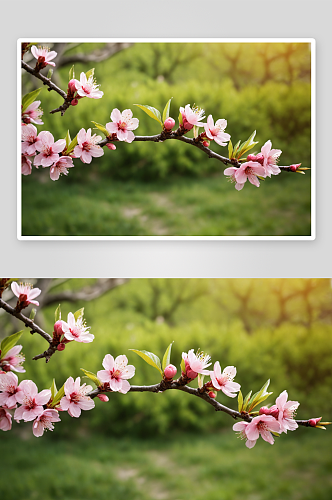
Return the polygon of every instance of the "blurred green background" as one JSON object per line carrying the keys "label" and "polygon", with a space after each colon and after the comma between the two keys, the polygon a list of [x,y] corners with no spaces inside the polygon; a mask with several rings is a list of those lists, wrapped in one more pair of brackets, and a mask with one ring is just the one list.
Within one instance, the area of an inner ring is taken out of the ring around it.
{"label": "blurred green background", "polygon": [[[20,380],[31,377],[40,389],[49,388],[54,377],[59,388],[69,376],[82,376],[81,368],[97,373],[106,354],[126,354],[130,363],[137,368],[132,385],[155,384],[161,379],[159,373],[128,349],[150,350],[161,357],[169,343],[174,341],[171,360],[179,368],[182,351],[201,348],[223,367],[233,365],[237,367],[236,381],[240,383],[242,392],[257,391],[269,377],[272,395],[266,402],[272,404],[280,393],[286,388],[290,399],[300,401],[297,418],[302,419],[321,416],[331,422],[332,348],[332,291],[330,279],[80,279],[62,280],[41,279],[32,281],[43,290],[36,318],[38,324],[51,334],[54,321],[54,311],[61,301],[63,318],[84,306],[87,323],[95,337],[93,344],[70,343],[63,352],[55,354],[47,365],[42,360],[31,361],[32,357],[45,349],[45,341],[35,334],[32,338],[27,330],[21,339],[26,357],[26,374],[19,375]],[[30,423],[14,424],[11,432],[1,432],[1,446],[4,457],[0,474],[3,496],[11,500],[20,496],[29,499],[118,499],[128,495],[136,500],[202,498],[236,500],[244,498],[255,500],[276,499],[330,499],[332,492],[331,429],[323,430],[302,428],[277,438],[273,447],[259,439],[253,450],[248,450],[232,430],[233,421],[228,415],[214,412],[210,406],[185,394],[170,391],[162,394],[111,394],[109,402],[103,403],[96,399],[96,409],[84,412],[78,421],[64,413],[52,433],[39,438],[33,436]],[[1,313],[0,322],[2,337],[23,327],[11,317]],[[237,402],[218,392],[217,400],[233,408],[237,408]],[[8,292],[4,299],[14,303]]]}
{"label": "blurred green background", "polygon": [[[147,235],[258,236],[297,236],[310,235],[310,170],[303,176],[287,173],[263,181],[259,189],[247,182],[243,190],[238,193],[223,174],[224,166],[197,149],[176,141],[162,143],[140,142],[131,144],[117,143],[116,151],[105,150],[104,156],[86,165],[76,159],[75,168],[56,182],[50,181],[48,169],[34,169],[31,176],[22,176],[22,235],[95,236]],[[44,125],[37,128],[50,130],[56,139],[65,137],[68,129],[73,138],[80,129],[93,127],[92,120],[105,125],[109,121],[112,109],[131,109],[141,123],[135,135],[153,135],[160,132],[160,126],[133,104],[148,104],[162,111],[169,98],[173,97],[170,113],[177,122],[180,106],[196,103],[215,119],[224,118],[228,121],[227,130],[233,142],[244,141],[257,129],[257,152],[269,138],[273,147],[282,150],[280,165],[299,163],[310,168],[311,148],[311,124],[310,45],[306,43],[182,43],[134,43],[101,61],[106,49],[105,44],[56,44],[51,48],[59,53],[53,79],[62,89],[66,90],[69,70],[74,62],[76,77],[95,66],[95,78],[104,94],[102,100],[82,99],[76,107],[69,107],[64,116],[48,114],[62,103],[60,97],[44,88],[39,97],[42,101]],[[23,73],[23,94],[39,86],[39,82]],[[212,143],[211,148],[223,156],[228,156],[228,148]]]}

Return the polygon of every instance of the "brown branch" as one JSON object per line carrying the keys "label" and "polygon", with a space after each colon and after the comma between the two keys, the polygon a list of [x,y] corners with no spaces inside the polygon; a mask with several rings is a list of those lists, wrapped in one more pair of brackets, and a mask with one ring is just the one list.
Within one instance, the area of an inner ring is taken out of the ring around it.
{"label": "brown branch", "polygon": [[[210,397],[207,392],[202,389],[194,388],[181,384],[181,376],[179,380],[173,381],[169,381],[163,380],[158,384],[147,386],[131,386],[128,392],[148,392],[157,393],[164,392],[167,390],[179,390],[181,391],[197,397],[203,400],[214,407],[215,411],[220,411],[225,413],[236,419],[240,419],[249,422],[254,418],[247,413],[241,413],[226,406],[220,403],[215,399]],[[107,392],[114,392],[111,390],[103,390],[99,387],[98,387],[86,395],[93,399],[100,394]],[[309,420],[295,420],[299,426],[312,427],[310,424]]]}

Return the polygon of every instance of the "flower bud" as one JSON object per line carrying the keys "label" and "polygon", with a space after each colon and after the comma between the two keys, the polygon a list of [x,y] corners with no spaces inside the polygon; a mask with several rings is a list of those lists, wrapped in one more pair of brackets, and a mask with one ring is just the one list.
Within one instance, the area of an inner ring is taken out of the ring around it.
{"label": "flower bud", "polygon": [[106,147],[111,150],[115,150],[116,148],[116,146],[112,143],[108,143],[107,142]]}
{"label": "flower bud", "polygon": [[166,119],[164,123],[164,126],[167,131],[169,131],[173,128],[175,124],[175,120],[172,118],[170,117]]}
{"label": "flower bud", "polygon": [[170,364],[165,368],[164,373],[166,379],[172,379],[175,375],[177,373],[177,369],[174,365]]}
{"label": "flower bud", "polygon": [[71,103],[72,106],[76,106],[78,103],[78,99],[76,98],[72,100]]}
{"label": "flower bud", "polygon": [[66,345],[64,343],[60,343],[59,345],[58,343],[57,350],[59,351],[63,351],[65,349]]}
{"label": "flower bud", "polygon": [[270,415],[277,419],[279,414],[279,411],[276,405],[274,405],[269,408],[267,406],[263,407],[261,407],[259,411],[259,415],[264,415],[262,414],[269,415]]}
{"label": "flower bud", "polygon": [[71,79],[68,84],[68,93],[74,94],[76,91],[76,83],[75,79]]}
{"label": "flower bud", "polygon": [[247,161],[256,161],[256,156],[252,154],[249,154],[247,157]]}
{"label": "flower bud", "polygon": [[264,161],[264,157],[262,153],[258,153],[256,156],[256,160],[253,160],[260,163],[263,165]]}
{"label": "flower bud", "polygon": [[299,164],[293,164],[289,166],[291,167],[289,167],[292,172],[296,172],[296,171],[299,167],[301,164],[301,163]]}
{"label": "flower bud", "polygon": [[62,337],[60,336],[64,333],[62,327],[62,320],[58,320],[54,325],[54,332],[57,336]]}
{"label": "flower bud", "polygon": [[217,394],[215,392],[211,391],[208,393],[208,394],[210,398],[214,398],[212,399],[216,398]]}
{"label": "flower bud", "polygon": [[309,419],[309,422],[310,426],[314,427],[321,421],[322,417],[318,418],[315,418]]}
{"label": "flower bud", "polygon": [[202,142],[203,146],[208,147],[210,146],[210,142],[208,141],[204,141]]}
{"label": "flower bud", "polygon": [[109,400],[108,396],[107,396],[104,394],[98,394],[97,396],[100,400],[100,401],[104,402],[108,402]]}

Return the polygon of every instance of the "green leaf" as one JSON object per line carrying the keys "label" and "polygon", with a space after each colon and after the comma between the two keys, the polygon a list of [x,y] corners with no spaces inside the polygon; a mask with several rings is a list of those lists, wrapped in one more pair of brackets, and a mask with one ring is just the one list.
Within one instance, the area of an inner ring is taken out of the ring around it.
{"label": "green leaf", "polygon": [[163,111],[163,115],[162,118],[164,124],[165,120],[169,118],[170,103],[171,103],[172,98],[170,98],[168,102],[167,102]]}
{"label": "green leaf", "polygon": [[93,68],[91,69],[86,72],[86,76],[87,80],[88,80],[90,76],[94,76],[94,72],[95,68]]}
{"label": "green leaf", "polygon": [[185,373],[186,371],[185,366],[185,362],[183,358],[182,357],[180,365],[181,369],[181,371]]}
{"label": "green leaf", "polygon": [[181,112],[179,114],[178,121],[179,119],[179,124],[182,125],[183,125],[183,120]]}
{"label": "green leaf", "polygon": [[168,346],[168,347],[165,352],[164,357],[163,355],[162,365],[162,369],[165,370],[166,366],[168,366],[170,364],[170,360],[171,350],[173,342]]}
{"label": "green leaf", "polygon": [[24,112],[28,107],[31,104],[35,101],[42,89],[42,86],[41,88],[34,90],[31,92],[23,96],[22,101],[22,112]]}
{"label": "green leaf", "polygon": [[50,387],[52,400],[54,400],[55,397],[58,391],[57,392],[56,382],[55,384],[55,379],[53,378],[52,386]]}
{"label": "green leaf", "polygon": [[97,387],[101,385],[103,383],[97,378],[96,374],[93,373],[82,368],[81,369],[88,378],[92,380]]}
{"label": "green leaf", "polygon": [[233,150],[233,158],[236,158],[236,155],[241,142],[240,139],[234,147]]}
{"label": "green leaf", "polygon": [[243,396],[241,390],[240,390],[238,394],[238,410],[241,414],[241,412],[243,408]]}
{"label": "green leaf", "polygon": [[78,144],[77,135],[76,135],[74,139],[71,141],[69,145],[66,149],[67,155],[72,151],[74,150],[74,149],[77,145]]}
{"label": "green leaf", "polygon": [[73,79],[75,79],[74,65],[70,68],[69,73],[69,81]]}
{"label": "green leaf", "polygon": [[65,396],[64,385],[63,385],[56,394],[50,405],[50,408],[54,408],[59,402],[60,404],[61,398]]}
{"label": "green leaf", "polygon": [[246,396],[244,400],[243,407],[243,411],[247,411],[247,405],[252,393],[252,391],[250,391]]}
{"label": "green leaf", "polygon": [[60,319],[61,321],[61,306],[59,303],[59,305],[55,311],[55,322],[59,321]]}
{"label": "green leaf", "polygon": [[92,121],[92,122],[106,137],[110,135],[110,133],[106,128],[106,127],[96,122]]}
{"label": "green leaf", "polygon": [[161,124],[162,127],[163,125],[163,123],[161,119],[161,115],[159,111],[155,108],[147,105],[133,104],[141,109],[149,116]]}
{"label": "green leaf", "polygon": [[2,341],[0,345],[1,353],[1,359],[3,359],[10,349],[14,347],[15,346],[22,335],[23,334],[23,330],[6,337]]}
{"label": "green leaf", "polygon": [[278,433],[274,431],[269,431],[276,437],[280,437],[280,433],[279,435]]}
{"label": "green leaf", "polygon": [[66,136],[65,141],[66,139],[66,148],[67,150],[69,146],[72,141],[71,140],[70,133],[68,129]]}
{"label": "green leaf", "polygon": [[270,383],[269,379],[263,386],[260,391],[259,391],[252,396],[248,404],[248,410],[249,412],[255,407],[266,399],[270,395],[274,393],[270,392],[272,393],[267,393],[266,390]]}
{"label": "green leaf", "polygon": [[79,318],[83,317],[84,313],[84,307],[80,309],[75,312],[74,315],[75,320],[76,322]]}
{"label": "green leaf", "polygon": [[229,159],[233,158],[232,157],[233,151],[233,147],[231,139],[228,144],[228,149]]}
{"label": "green leaf", "polygon": [[143,359],[150,365],[154,367],[163,375],[163,372],[161,368],[161,365],[159,357],[152,353],[144,350],[139,350],[131,349],[129,350],[133,351],[137,354]]}
{"label": "green leaf", "polygon": [[54,69],[50,68],[47,74],[47,78],[50,79],[51,79],[51,78],[53,74],[53,70]]}

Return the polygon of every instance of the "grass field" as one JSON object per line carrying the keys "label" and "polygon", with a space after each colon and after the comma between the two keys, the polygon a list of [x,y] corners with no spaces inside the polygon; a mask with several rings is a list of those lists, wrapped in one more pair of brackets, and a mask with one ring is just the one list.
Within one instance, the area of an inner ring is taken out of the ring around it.
{"label": "grass field", "polygon": [[280,178],[267,179],[259,189],[247,183],[242,191],[238,192],[226,180],[222,173],[208,178],[180,178],[148,183],[116,181],[103,178],[93,178],[83,184],[67,183],[65,177],[54,183],[37,172],[24,179],[23,190],[22,236],[29,236],[192,236],[301,236],[310,235],[310,174],[305,176],[285,174]]}
{"label": "grass field", "polygon": [[26,500],[121,500],[127,498],[134,500],[207,500],[317,500],[330,500],[332,496],[332,475],[331,432],[311,429],[300,429],[295,433],[284,435],[272,446],[260,440],[252,450],[248,450],[232,431],[203,436],[183,435],[162,440],[134,440],[126,438],[111,439],[100,436],[82,435],[72,440],[55,439],[56,429],[50,440],[47,435],[39,439],[32,436],[29,422],[21,436],[1,433],[2,462],[0,472],[2,497],[11,500],[19,498]]}

